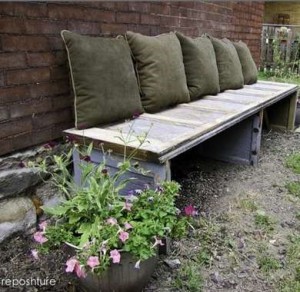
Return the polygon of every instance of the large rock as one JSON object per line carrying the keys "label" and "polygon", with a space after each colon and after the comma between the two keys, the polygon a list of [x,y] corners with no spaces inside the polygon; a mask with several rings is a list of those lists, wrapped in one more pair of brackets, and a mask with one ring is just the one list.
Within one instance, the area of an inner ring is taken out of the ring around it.
{"label": "large rock", "polygon": [[23,197],[19,197],[1,201],[0,204],[0,243],[6,238],[15,233],[21,231],[25,231],[31,227],[36,224],[36,210],[31,199]]}
{"label": "large rock", "polygon": [[47,207],[53,207],[57,205],[62,202],[65,198],[61,191],[60,191],[54,186],[49,181],[38,186],[36,190],[36,197],[38,197],[41,201],[42,206]]}
{"label": "large rock", "polygon": [[5,170],[0,172],[0,199],[5,198],[11,196],[15,196],[20,194],[24,192],[28,189],[31,188],[37,184],[42,180],[38,170],[34,168],[20,168],[22,169]]}

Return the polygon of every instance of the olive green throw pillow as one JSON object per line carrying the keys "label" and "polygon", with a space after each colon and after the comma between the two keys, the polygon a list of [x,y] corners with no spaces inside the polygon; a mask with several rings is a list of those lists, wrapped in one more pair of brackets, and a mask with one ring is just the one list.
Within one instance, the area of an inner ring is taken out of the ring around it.
{"label": "olive green throw pillow", "polygon": [[229,89],[238,89],[243,87],[244,81],[241,64],[236,50],[233,44],[227,39],[222,40],[210,37],[215,51],[219,75],[220,90],[223,91]]}
{"label": "olive green throw pillow", "polygon": [[156,36],[145,36],[138,33],[128,32],[127,31],[126,36],[136,63],[138,79],[139,79],[142,104],[145,110],[146,111],[152,113],[159,111],[167,107],[180,103],[189,102],[189,94],[186,82],[186,78],[184,69],[183,58],[181,48],[179,41],[174,33],[163,34]]}
{"label": "olive green throw pillow", "polygon": [[244,78],[244,84],[252,84],[257,82],[257,78],[258,72],[256,65],[252,57],[251,53],[249,49],[245,43],[241,41],[237,42],[233,42],[233,46],[234,45],[236,49],[242,66],[242,70]]}
{"label": "olive green throw pillow", "polygon": [[140,100],[138,86],[133,65],[129,46],[124,38],[108,38],[84,36],[64,30],[60,33],[66,45],[75,99],[75,125],[77,129],[82,129],[94,126],[100,124],[108,123],[132,117],[134,113],[143,111]]}
{"label": "olive green throw pillow", "polygon": [[183,58],[188,87],[190,95],[191,100],[194,100],[202,96],[210,94],[216,94],[220,92],[218,69],[215,55],[214,48],[209,38],[205,37],[200,37],[193,39],[189,37],[185,36],[180,33],[176,32],[176,34],[180,42],[182,48]]}

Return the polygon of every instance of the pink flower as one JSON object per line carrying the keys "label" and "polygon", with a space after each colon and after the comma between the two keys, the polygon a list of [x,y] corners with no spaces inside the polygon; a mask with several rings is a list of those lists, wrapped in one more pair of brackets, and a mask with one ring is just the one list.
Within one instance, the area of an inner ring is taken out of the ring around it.
{"label": "pink flower", "polygon": [[86,277],[85,271],[84,270],[82,266],[78,264],[76,264],[75,267],[75,272],[78,278]]}
{"label": "pink flower", "polygon": [[48,224],[46,221],[44,221],[40,223],[39,226],[40,229],[44,231],[42,232],[45,232],[45,230]]}
{"label": "pink flower", "polygon": [[164,245],[161,239],[158,239],[155,235],[154,239],[155,237],[155,242],[152,246],[152,248],[158,245],[164,246],[162,245]]}
{"label": "pink flower", "polygon": [[198,214],[198,213],[194,207],[195,206],[189,205],[185,207],[184,210],[186,216],[194,216]]}
{"label": "pink flower", "polygon": [[131,203],[126,200],[126,203],[125,201],[123,209],[128,210],[126,211],[131,211],[132,205],[132,203]]}
{"label": "pink flower", "polygon": [[32,249],[34,250],[31,250],[31,253],[34,258],[35,259],[39,259],[38,252],[36,249]]}
{"label": "pink flower", "polygon": [[68,272],[72,272],[74,271],[79,278],[83,277],[87,276],[86,275],[83,268],[81,266],[79,262],[76,258],[70,258],[66,263],[67,267],[65,271]]}
{"label": "pink flower", "polygon": [[65,271],[68,272],[73,272],[75,268],[75,266],[79,264],[78,260],[75,258],[70,258],[66,263],[67,267]]}
{"label": "pink flower", "polygon": [[133,228],[131,224],[127,222],[125,222],[124,226],[125,230],[128,230]]}
{"label": "pink flower", "polygon": [[119,263],[120,261],[121,256],[119,252],[117,252],[119,251],[115,249],[111,251],[110,252],[110,258],[112,258],[114,264],[115,263]]}
{"label": "pink flower", "polygon": [[90,256],[87,261],[87,265],[91,267],[92,268],[93,268],[99,265],[100,264],[99,259],[97,256]]}
{"label": "pink flower", "polygon": [[140,264],[141,260],[140,260],[136,262],[134,267],[137,269],[140,269]]}
{"label": "pink flower", "polygon": [[108,218],[106,222],[109,224],[114,225],[118,224],[117,223],[117,220],[115,218],[111,217],[109,219]]}
{"label": "pink flower", "polygon": [[129,237],[129,233],[125,232],[126,231],[121,231],[119,235],[119,239],[123,242],[125,242]]}
{"label": "pink flower", "polygon": [[42,244],[48,241],[48,239],[44,236],[44,232],[38,231],[34,233],[34,237],[35,241],[36,241],[41,244]]}

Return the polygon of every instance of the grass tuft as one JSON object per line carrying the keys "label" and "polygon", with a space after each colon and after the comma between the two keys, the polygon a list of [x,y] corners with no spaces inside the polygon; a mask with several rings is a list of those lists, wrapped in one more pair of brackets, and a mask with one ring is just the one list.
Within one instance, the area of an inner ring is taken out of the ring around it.
{"label": "grass tuft", "polygon": [[255,221],[255,225],[260,228],[266,231],[270,231],[274,230],[274,226],[275,222],[267,215],[266,215],[264,211],[258,210],[254,217]]}
{"label": "grass tuft", "polygon": [[281,268],[281,266],[278,260],[274,258],[269,255],[265,256],[263,256],[259,258],[258,259],[258,263],[260,270],[261,270],[265,273],[269,273],[273,271],[277,270]]}
{"label": "grass tuft", "polygon": [[300,174],[300,153],[297,153],[293,154],[286,159],[286,163],[287,167],[288,167],[294,172],[298,174]]}
{"label": "grass tuft", "polygon": [[240,202],[240,206],[243,210],[250,211],[252,212],[257,211],[258,208],[256,204],[253,200],[249,199],[242,199]]}
{"label": "grass tuft", "polygon": [[295,182],[290,182],[286,184],[286,187],[289,193],[295,196],[300,198],[300,181],[293,181]]}
{"label": "grass tuft", "polygon": [[202,291],[203,283],[203,279],[200,272],[199,268],[196,263],[193,263],[189,262],[188,264],[184,264],[180,269],[177,276],[176,277],[174,283],[175,288],[181,291],[185,291],[198,292]]}

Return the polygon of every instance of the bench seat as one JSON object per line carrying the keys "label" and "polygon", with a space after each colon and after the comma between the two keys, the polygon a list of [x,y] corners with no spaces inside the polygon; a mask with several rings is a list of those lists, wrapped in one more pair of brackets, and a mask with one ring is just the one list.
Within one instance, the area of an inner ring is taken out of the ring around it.
{"label": "bench seat", "polygon": [[[175,157],[193,147],[198,146],[200,154],[228,161],[257,165],[258,159],[263,118],[268,128],[294,130],[298,85],[264,81],[260,81],[255,84],[246,86],[238,90],[227,90],[215,96],[209,95],[191,103],[180,104],[173,108],[154,114],[145,113],[133,120],[82,130],[71,129],[64,131],[65,135],[75,136],[82,143],[94,142],[94,163],[101,163],[101,152],[96,149],[101,149],[100,143],[104,144],[105,149],[111,149],[115,160],[120,159],[124,151],[124,144],[119,138],[121,133],[128,133],[131,129],[138,135],[148,132],[146,141],[136,153],[135,158],[140,161],[148,169],[153,170],[153,177],[158,175],[158,179],[165,179],[170,178],[170,160]],[[138,141],[133,141],[126,147],[130,151],[137,147]],[[75,153],[74,160],[78,159]]]}

